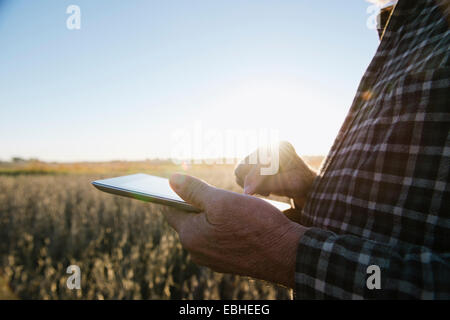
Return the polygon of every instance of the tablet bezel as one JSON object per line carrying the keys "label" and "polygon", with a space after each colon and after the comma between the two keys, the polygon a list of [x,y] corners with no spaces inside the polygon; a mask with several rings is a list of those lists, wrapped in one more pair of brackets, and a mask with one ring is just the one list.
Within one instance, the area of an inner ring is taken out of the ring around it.
{"label": "tablet bezel", "polygon": [[[92,185],[98,189],[104,192],[116,195],[123,196],[147,202],[161,204],[173,207],[188,212],[193,212],[197,213],[202,211],[201,210],[182,200],[178,200],[156,195],[128,189],[112,184],[108,184],[107,181],[114,179],[131,180],[143,175],[160,179],[165,179],[169,185],[168,179],[156,176],[140,173],[138,174],[115,177],[107,179],[97,180],[92,182]],[[284,211],[289,209],[292,207],[287,203],[262,198],[258,198],[267,202],[279,210]],[[286,208],[281,208],[282,206]]]}
{"label": "tablet bezel", "polygon": [[[113,178],[93,181],[92,184],[93,186],[102,191],[113,194],[127,197],[143,201],[148,202],[156,203],[170,206],[189,212],[200,212],[201,210],[183,201],[168,198],[152,194],[137,191],[128,189],[111,184],[108,184],[106,181],[113,179],[120,178],[129,178],[129,180],[143,174],[136,174],[134,175],[122,176]],[[164,179],[166,178],[157,177],[150,175],[146,176]]]}

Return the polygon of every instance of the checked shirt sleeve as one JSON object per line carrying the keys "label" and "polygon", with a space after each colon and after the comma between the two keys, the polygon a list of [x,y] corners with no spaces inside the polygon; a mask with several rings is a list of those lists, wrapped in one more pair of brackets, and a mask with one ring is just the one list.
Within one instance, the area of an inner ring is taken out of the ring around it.
{"label": "checked shirt sleeve", "polygon": [[[450,254],[438,254],[425,247],[410,245],[391,246],[351,235],[342,235],[316,228],[310,228],[301,239],[298,247],[295,280],[296,284],[296,298],[333,299],[449,299],[450,275]],[[367,273],[367,268],[371,265],[377,265],[380,269],[381,289],[369,289],[366,283],[368,278],[373,272]]]}

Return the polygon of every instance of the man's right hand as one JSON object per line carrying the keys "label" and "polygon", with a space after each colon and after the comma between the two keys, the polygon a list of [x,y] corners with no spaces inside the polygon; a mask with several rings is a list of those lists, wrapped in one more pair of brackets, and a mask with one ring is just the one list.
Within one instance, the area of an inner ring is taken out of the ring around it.
{"label": "man's right hand", "polygon": [[260,148],[239,163],[235,170],[236,181],[240,186],[244,188],[244,193],[252,195],[257,194],[267,196],[271,194],[288,197],[294,199],[296,209],[301,209],[304,205],[306,197],[317,174],[296,154],[295,150],[291,144],[287,142],[280,142],[279,147],[279,171],[274,175],[260,175],[260,168],[263,167],[259,162],[255,164],[249,163],[249,159],[257,159],[255,153],[259,154]]}

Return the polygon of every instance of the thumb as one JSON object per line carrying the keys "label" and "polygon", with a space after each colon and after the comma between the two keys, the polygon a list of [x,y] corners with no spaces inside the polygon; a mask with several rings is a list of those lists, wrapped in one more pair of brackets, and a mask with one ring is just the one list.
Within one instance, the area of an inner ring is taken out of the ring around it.
{"label": "thumb", "polygon": [[288,196],[293,196],[290,194],[294,194],[301,191],[301,181],[298,180],[292,172],[283,172],[276,175],[266,177],[265,182],[257,186],[256,193],[263,194],[270,193]]}
{"label": "thumb", "polygon": [[258,176],[248,181],[245,181],[247,190],[249,190],[248,194],[259,194],[265,196],[271,194],[287,196],[293,198],[297,197],[303,193],[305,189],[309,184],[309,179],[305,172],[304,177],[300,177],[294,172],[282,172],[278,174],[270,176]]}
{"label": "thumb", "polygon": [[207,200],[211,197],[211,193],[213,187],[201,180],[191,176],[175,173],[177,174],[172,175],[169,181],[171,187],[182,199],[191,204],[197,208],[201,210],[205,210]]}

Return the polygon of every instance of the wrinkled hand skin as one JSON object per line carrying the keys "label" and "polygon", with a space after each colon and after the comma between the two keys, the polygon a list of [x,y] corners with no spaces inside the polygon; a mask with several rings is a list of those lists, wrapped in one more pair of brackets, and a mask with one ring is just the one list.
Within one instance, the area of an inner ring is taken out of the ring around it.
{"label": "wrinkled hand skin", "polygon": [[202,210],[202,213],[188,213],[170,209],[166,210],[165,215],[170,225],[178,232],[181,243],[190,253],[194,263],[206,266],[218,272],[235,274],[257,278],[290,287],[294,287],[294,279],[296,252],[299,240],[306,228],[290,220],[277,209],[261,199],[216,188],[194,177],[178,174],[171,176],[170,183],[172,189],[187,202]]}
{"label": "wrinkled hand skin", "polygon": [[[300,209],[304,206],[308,193],[317,174],[314,170],[313,170],[299,157],[290,143],[284,141],[279,143],[279,170],[277,174],[273,175],[260,175],[260,169],[263,165],[260,164],[257,155],[261,151],[258,149],[249,155],[238,164],[235,170],[236,181],[240,186],[244,188],[244,193],[252,195],[257,194],[267,196],[271,194],[288,197],[294,199],[296,209]],[[257,163],[250,163],[250,159],[257,159]]]}

